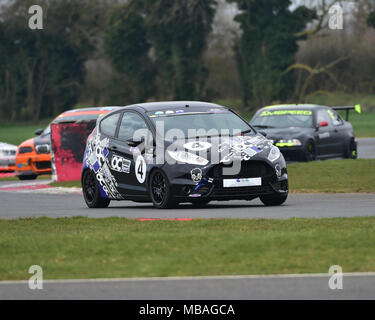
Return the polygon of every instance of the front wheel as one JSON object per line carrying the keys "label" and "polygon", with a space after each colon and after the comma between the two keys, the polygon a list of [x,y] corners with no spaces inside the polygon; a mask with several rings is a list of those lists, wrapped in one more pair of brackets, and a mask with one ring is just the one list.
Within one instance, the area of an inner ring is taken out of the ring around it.
{"label": "front wheel", "polygon": [[151,173],[149,181],[149,190],[152,202],[155,208],[162,209],[167,209],[175,207],[177,205],[177,201],[173,197],[171,193],[171,188],[168,179],[166,175],[162,170],[156,169]]}
{"label": "front wheel", "polygon": [[345,152],[344,157],[350,159],[357,159],[358,157],[357,148],[357,144],[354,140],[350,140],[350,141],[346,147],[346,151]]}
{"label": "front wheel", "polygon": [[95,176],[90,170],[88,170],[84,172],[82,180],[82,189],[84,198],[86,203],[89,208],[104,208],[108,207],[110,203],[110,199],[101,197],[99,186]]}
{"label": "front wheel", "polygon": [[303,154],[303,160],[307,162],[316,160],[316,148],[314,142],[311,140],[309,140],[304,147]]}
{"label": "front wheel", "polygon": [[37,175],[20,175],[18,176],[19,180],[35,180],[37,177]]}
{"label": "front wheel", "polygon": [[286,200],[288,196],[288,194],[287,194],[285,195],[284,195],[260,196],[260,199],[264,205],[269,206],[278,206],[284,203]]}

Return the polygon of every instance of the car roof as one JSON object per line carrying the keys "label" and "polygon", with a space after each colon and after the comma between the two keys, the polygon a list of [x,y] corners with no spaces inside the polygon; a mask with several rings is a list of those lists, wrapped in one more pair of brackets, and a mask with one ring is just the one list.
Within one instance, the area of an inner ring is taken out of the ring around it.
{"label": "car roof", "polygon": [[281,110],[291,109],[315,110],[322,109],[326,109],[330,108],[327,106],[312,104],[281,104],[279,105],[274,105],[266,106],[260,109],[260,110],[267,109],[276,109]]}
{"label": "car roof", "polygon": [[167,101],[163,102],[155,102],[143,103],[132,105],[137,106],[141,108],[146,112],[150,112],[170,110],[176,110],[183,109],[181,110],[202,111],[206,111],[211,108],[226,110],[227,108],[214,103],[205,102],[197,101]]}
{"label": "car roof", "polygon": [[83,108],[79,108],[66,111],[62,113],[54,119],[52,123],[70,122],[75,121],[90,121],[95,120],[101,115],[103,115],[115,110],[119,109],[121,107],[113,106],[110,106],[106,107],[99,107]]}
{"label": "car roof", "polygon": [[118,108],[120,107],[114,106],[108,106],[104,107],[98,107],[80,108],[68,110],[62,113],[60,116],[70,116],[74,114],[80,113],[81,114],[92,114],[93,112],[96,113],[100,113],[104,111],[106,111],[108,112]]}

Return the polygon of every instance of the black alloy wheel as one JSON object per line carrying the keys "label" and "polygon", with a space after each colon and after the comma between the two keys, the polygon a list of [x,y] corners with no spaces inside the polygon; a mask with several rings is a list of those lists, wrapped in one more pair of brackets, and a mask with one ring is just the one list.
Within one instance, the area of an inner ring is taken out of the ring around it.
{"label": "black alloy wheel", "polygon": [[154,207],[161,209],[173,208],[178,204],[173,198],[170,191],[170,186],[167,177],[163,171],[157,169],[152,172],[150,178],[150,189],[149,187],[150,194]]}
{"label": "black alloy wheel", "polygon": [[89,208],[107,208],[110,202],[110,199],[104,198],[101,196],[99,187],[94,174],[90,170],[86,170],[88,171],[85,171],[82,180],[82,186],[84,198],[86,203]]}

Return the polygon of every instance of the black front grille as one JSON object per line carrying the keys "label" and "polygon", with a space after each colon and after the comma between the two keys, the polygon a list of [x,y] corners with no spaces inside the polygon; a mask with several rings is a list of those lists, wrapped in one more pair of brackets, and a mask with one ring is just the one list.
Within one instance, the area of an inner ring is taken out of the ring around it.
{"label": "black front grille", "polygon": [[222,179],[241,178],[245,178],[264,177],[273,175],[276,171],[266,163],[262,161],[242,161],[240,171],[237,175],[223,175],[223,168],[227,167],[228,168],[232,167],[232,165],[226,166],[228,165],[220,164],[214,166],[213,170],[212,175],[214,179]]}
{"label": "black front grille", "polygon": [[41,161],[39,162],[35,162],[35,165],[37,169],[41,170],[46,169],[50,169],[51,167],[51,162],[49,161]]}
{"label": "black front grille", "polygon": [[35,147],[38,154],[48,154],[50,153],[50,149],[49,145],[39,145]]}
{"label": "black front grille", "polygon": [[234,198],[251,196],[264,194],[268,194],[273,193],[273,189],[269,186],[255,186],[253,187],[236,187],[222,188],[218,187],[214,188],[212,192],[211,197],[227,197]]}

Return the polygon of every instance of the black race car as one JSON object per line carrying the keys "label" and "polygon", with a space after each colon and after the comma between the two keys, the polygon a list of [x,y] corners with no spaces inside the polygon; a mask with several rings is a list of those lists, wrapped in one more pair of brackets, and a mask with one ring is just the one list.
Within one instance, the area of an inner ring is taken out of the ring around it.
{"label": "black race car", "polygon": [[[351,107],[331,107],[316,105],[301,105],[278,105],[265,107],[257,111],[250,123],[254,127],[259,130],[279,148],[286,160],[295,160],[308,161],[334,157],[357,158],[357,144],[355,139],[352,125],[347,121],[349,110],[354,109],[361,114],[361,109],[359,105]],[[346,110],[346,120],[345,120],[334,110]]]}
{"label": "black race car", "polygon": [[259,197],[265,205],[281,205],[288,197],[288,175],[285,161],[278,148],[262,135],[258,133],[243,119],[229,109],[215,104],[200,102],[158,102],[133,105],[120,108],[98,119],[97,125],[88,139],[83,161],[82,176],[83,196],[89,208],[107,207],[111,200],[132,200],[138,202],[152,202],[156,208],[170,208],[182,202],[189,202],[195,205],[202,206],[212,200],[253,199]]}

